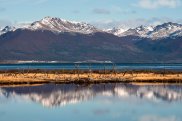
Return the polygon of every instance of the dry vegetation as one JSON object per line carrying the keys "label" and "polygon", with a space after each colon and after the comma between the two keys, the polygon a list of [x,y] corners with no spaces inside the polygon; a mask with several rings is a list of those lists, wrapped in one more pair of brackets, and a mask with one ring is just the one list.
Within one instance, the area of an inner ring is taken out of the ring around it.
{"label": "dry vegetation", "polygon": [[78,69],[74,70],[18,70],[0,71],[0,83],[1,85],[12,84],[32,84],[53,83],[84,83],[88,84],[93,83],[110,83],[114,82],[133,83],[182,83],[182,74],[181,72],[169,71],[117,71],[113,69],[114,70],[81,70]]}

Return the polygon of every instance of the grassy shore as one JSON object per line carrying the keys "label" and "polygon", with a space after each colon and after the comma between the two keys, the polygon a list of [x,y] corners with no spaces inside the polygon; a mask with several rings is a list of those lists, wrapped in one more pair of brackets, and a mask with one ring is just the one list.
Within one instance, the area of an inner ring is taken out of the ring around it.
{"label": "grassy shore", "polygon": [[76,70],[11,70],[7,71],[0,71],[0,85],[11,85],[13,84],[18,85],[23,84],[21,85],[30,84],[34,84],[55,83],[74,83],[83,84],[102,83],[113,83],[117,82],[126,83],[178,83],[178,84],[182,83],[182,72],[168,71],[148,71],[144,70],[136,71],[125,71],[105,70]]}

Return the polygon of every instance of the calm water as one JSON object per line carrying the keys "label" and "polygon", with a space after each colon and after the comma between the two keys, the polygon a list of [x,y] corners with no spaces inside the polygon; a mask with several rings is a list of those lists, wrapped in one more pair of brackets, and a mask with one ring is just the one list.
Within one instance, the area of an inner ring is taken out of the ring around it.
{"label": "calm water", "polygon": [[108,84],[86,85],[77,85],[71,84],[59,85],[49,84],[47,85],[38,86],[32,87],[16,87],[0,88],[0,121],[182,121],[182,86],[178,85],[178,86],[173,85],[167,86],[139,86],[128,84]]}
{"label": "calm water", "polygon": [[18,69],[68,69],[66,70],[73,69],[77,69],[75,68],[82,69],[112,69],[114,68],[120,70],[143,70],[141,69],[152,70],[152,69],[155,70],[163,69],[174,70],[181,71],[182,69],[182,64],[114,64],[110,63],[104,64],[100,63],[90,64],[81,63],[83,64],[66,63],[26,63],[24,64],[0,64],[0,70]]}

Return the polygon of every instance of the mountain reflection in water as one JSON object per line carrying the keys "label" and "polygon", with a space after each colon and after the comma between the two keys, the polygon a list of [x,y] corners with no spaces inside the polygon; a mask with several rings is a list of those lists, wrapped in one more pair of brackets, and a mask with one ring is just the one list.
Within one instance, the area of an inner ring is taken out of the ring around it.
{"label": "mountain reflection in water", "polygon": [[4,87],[0,88],[0,99],[10,100],[19,99],[39,103],[45,107],[52,107],[67,106],[65,105],[80,103],[86,101],[93,100],[96,96],[107,98],[117,98],[117,100],[121,100],[127,98],[127,99],[134,98],[141,100],[146,100],[154,102],[162,101],[172,103],[170,102],[182,101],[182,86],[178,85],[170,85],[148,86],[140,86],[129,84],[102,84],[86,85],[64,84],[58,85],[52,84],[48,84],[46,85],[27,87]]}

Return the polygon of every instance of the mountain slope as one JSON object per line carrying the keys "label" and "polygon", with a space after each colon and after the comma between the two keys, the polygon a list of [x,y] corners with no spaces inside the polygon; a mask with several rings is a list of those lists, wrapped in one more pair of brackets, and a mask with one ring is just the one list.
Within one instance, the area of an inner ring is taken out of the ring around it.
{"label": "mountain slope", "polygon": [[105,60],[110,60],[114,61],[118,60],[123,61],[128,60],[131,55],[134,57],[138,50],[134,47],[132,43],[131,44],[126,41],[121,41],[120,38],[111,34],[105,33],[86,34],[74,33],[65,33],[55,34],[49,31],[37,31],[23,30],[19,29],[14,32],[10,32],[2,35],[0,38],[0,46],[1,44],[0,52],[1,56],[0,60],[52,60],[71,61],[98,60],[102,61]]}
{"label": "mountain slope", "polygon": [[108,31],[100,30],[91,25],[83,23],[66,21],[58,18],[53,18],[47,17],[39,21],[34,22],[25,26],[21,26],[16,28],[12,27],[6,27],[0,31],[1,35],[0,36],[0,61],[13,60],[25,60],[58,61],[67,61],[71,62],[80,61],[94,60],[101,61],[109,61],[127,63],[144,63],[171,62],[182,62],[182,35],[182,25],[173,23],[166,23],[155,27],[149,26],[150,27],[141,26],[134,29],[130,29],[126,31],[122,29],[117,29]]}
{"label": "mountain slope", "polygon": [[[1,44],[0,53],[1,55],[0,60],[54,60],[75,62],[76,61],[95,60],[102,61],[125,62],[181,62],[182,58],[181,54],[182,50],[182,42],[180,37],[172,40],[170,39],[166,40],[166,39],[158,41],[153,41],[149,39],[143,39],[137,38],[133,36],[122,37],[118,37],[111,34],[99,32],[94,34],[66,33],[55,34],[49,31],[38,31],[22,30],[20,29],[15,31],[4,34],[0,37],[0,46]],[[135,39],[137,41],[130,41]]]}
{"label": "mountain slope", "polygon": [[0,29],[0,35],[4,34],[10,31],[15,31],[17,29],[14,27],[8,26],[4,27],[6,28]]}

